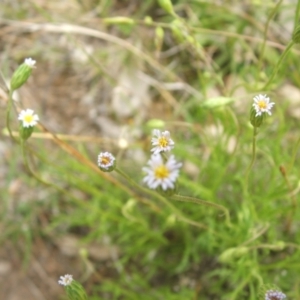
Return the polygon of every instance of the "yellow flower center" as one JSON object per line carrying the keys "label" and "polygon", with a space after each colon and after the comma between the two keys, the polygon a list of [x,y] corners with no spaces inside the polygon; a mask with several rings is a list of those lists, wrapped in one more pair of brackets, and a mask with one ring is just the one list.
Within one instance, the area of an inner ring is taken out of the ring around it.
{"label": "yellow flower center", "polygon": [[265,101],[261,100],[260,101],[259,100],[257,104],[260,109],[266,109],[267,107],[267,105]]}
{"label": "yellow flower center", "polygon": [[106,156],[102,157],[101,158],[101,164],[106,165],[110,164],[110,162],[111,162],[109,157],[104,157]]}
{"label": "yellow flower center", "polygon": [[154,172],[155,173],[155,177],[159,179],[163,179],[169,177],[169,171],[166,167],[165,165],[160,165],[162,166],[157,167]]}
{"label": "yellow flower center", "polygon": [[158,142],[160,146],[160,147],[164,147],[168,146],[168,140],[164,137],[160,137],[158,141]]}
{"label": "yellow flower center", "polygon": [[31,123],[33,120],[33,116],[31,115],[27,115],[24,117],[24,121],[27,123]]}

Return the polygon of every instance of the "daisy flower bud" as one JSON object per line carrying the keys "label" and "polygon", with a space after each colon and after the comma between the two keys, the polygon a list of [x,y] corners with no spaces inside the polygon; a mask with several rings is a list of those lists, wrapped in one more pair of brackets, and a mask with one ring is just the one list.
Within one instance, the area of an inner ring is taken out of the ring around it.
{"label": "daisy flower bud", "polygon": [[250,120],[251,124],[255,127],[260,127],[263,122],[266,115],[266,114],[271,115],[271,111],[272,107],[276,104],[274,102],[270,102],[270,98],[265,95],[261,95],[256,96],[253,98],[254,102],[251,109],[250,116]]}
{"label": "daisy flower bud", "polygon": [[104,172],[110,172],[114,170],[116,166],[116,160],[114,156],[111,153],[107,152],[101,152],[98,156],[98,167]]}
{"label": "daisy flower bud", "polygon": [[152,137],[151,142],[153,147],[150,151],[154,153],[152,154],[157,154],[161,152],[165,152],[170,151],[174,148],[175,143],[173,141],[170,136],[170,132],[168,131],[160,132],[160,130],[156,129],[154,129],[152,135],[153,133],[153,139]]}
{"label": "daisy flower bud", "polygon": [[87,296],[85,291],[81,284],[74,280],[72,275],[66,274],[68,275],[60,276],[60,278],[58,281],[59,284],[64,286],[65,288],[66,293],[68,297],[68,299],[73,300],[87,300]]}
{"label": "daisy flower bud", "polygon": [[32,72],[32,70],[35,66],[36,61],[30,58],[26,58],[23,64],[20,65],[14,73],[11,79],[10,84],[11,90],[13,91],[19,88],[27,81],[30,76]]}
{"label": "daisy flower bud", "polygon": [[174,11],[173,6],[171,0],[158,0],[159,5],[168,13],[170,14],[174,14]]}
{"label": "daisy flower bud", "polygon": [[21,121],[19,129],[20,136],[23,140],[27,140],[31,135],[34,129],[34,127],[37,123],[39,120],[39,118],[37,114],[34,114],[34,111],[30,109],[26,109],[21,111],[18,117],[18,120]]}
{"label": "daisy flower bud", "polygon": [[148,167],[144,167],[143,170],[148,174],[143,178],[143,182],[147,184],[150,189],[156,189],[160,191],[166,192],[168,190],[173,194],[176,188],[176,181],[179,174],[179,170],[183,164],[176,162],[174,155],[171,155],[165,163],[160,154],[153,154],[148,162]]}

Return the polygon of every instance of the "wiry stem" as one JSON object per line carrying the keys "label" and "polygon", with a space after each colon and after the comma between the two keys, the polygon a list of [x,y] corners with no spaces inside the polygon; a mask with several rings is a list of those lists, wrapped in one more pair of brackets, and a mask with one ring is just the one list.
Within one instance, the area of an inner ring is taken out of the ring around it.
{"label": "wiry stem", "polygon": [[68,197],[73,199],[74,200],[79,203],[81,203],[81,201],[76,198],[65,190],[54,184],[46,181],[40,177],[37,173],[33,171],[29,164],[26,146],[26,141],[25,141],[22,139],[20,139],[22,154],[24,163],[26,168],[31,175],[37,180],[41,183],[49,187],[53,187],[54,188],[60,192],[67,195]]}
{"label": "wiry stem", "polygon": [[245,178],[245,190],[246,194],[248,190],[248,185],[249,175],[252,168],[254,164],[256,156],[256,141],[257,131],[257,127],[254,127],[253,131],[252,144],[252,158],[250,163],[246,171]]}
{"label": "wiry stem", "polygon": [[156,191],[142,187],[129,177],[128,175],[118,168],[114,170],[123,177],[133,185],[137,187],[140,190],[158,199],[170,208],[179,220],[197,227],[208,229],[207,226],[196,221],[191,220],[183,215],[183,213],[179,210],[163,196],[156,192]]}
{"label": "wiry stem", "polygon": [[298,150],[299,150],[300,144],[300,137],[299,137],[293,150],[292,157],[287,169],[287,173],[290,173],[295,163],[296,158]]}
{"label": "wiry stem", "polygon": [[230,227],[232,227],[232,225],[230,219],[230,215],[228,209],[223,206],[222,205],[211,202],[188,196],[178,195],[180,194],[176,194],[171,196],[171,198],[177,201],[188,202],[196,203],[202,205],[209,206],[219,210],[223,211],[225,215],[227,225]]}
{"label": "wiry stem", "polygon": [[10,136],[12,140],[15,140],[15,138],[12,133],[10,126],[10,114],[13,104],[13,91],[11,90],[9,90],[8,101],[6,111],[6,126],[9,133],[9,137]]}
{"label": "wiry stem", "polygon": [[261,90],[266,90],[268,87],[272,82],[278,71],[281,64],[283,60],[291,49],[294,44],[293,40],[292,42],[291,40],[288,45],[282,54],[273,71],[273,72],[270,77],[268,81],[265,85]]}
{"label": "wiry stem", "polygon": [[269,16],[267,22],[265,26],[264,33],[263,43],[262,44],[260,53],[259,58],[257,71],[258,69],[259,73],[262,67],[262,63],[265,49],[267,38],[267,34],[269,27],[269,25],[272,19],[277,11],[283,0],[280,0],[274,7]]}
{"label": "wiry stem", "polygon": [[250,209],[253,217],[257,217],[256,210],[254,203],[251,200],[250,202],[250,197],[248,189],[249,181],[249,175],[252,168],[254,164],[256,157],[256,140],[257,132],[258,128],[256,127],[253,128],[252,147],[252,157],[249,165],[247,169],[245,174],[243,195],[245,202],[245,207],[247,207],[247,209]]}

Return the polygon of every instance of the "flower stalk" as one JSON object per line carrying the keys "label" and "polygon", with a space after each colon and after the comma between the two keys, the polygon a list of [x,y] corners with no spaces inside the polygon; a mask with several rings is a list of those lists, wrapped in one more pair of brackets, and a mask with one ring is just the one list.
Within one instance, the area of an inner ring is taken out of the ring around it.
{"label": "flower stalk", "polygon": [[250,172],[255,162],[256,156],[256,137],[258,132],[257,131],[257,127],[255,127],[253,128],[252,145],[252,155],[251,159],[250,164],[249,164],[245,174],[245,183],[246,185],[245,189],[247,192],[248,188],[248,181]]}
{"label": "flower stalk", "polygon": [[10,138],[13,140],[15,140],[15,138],[12,133],[12,131],[10,127],[10,114],[13,104],[13,92],[14,91],[10,90],[9,89],[8,102],[6,109],[6,126],[8,130]]}
{"label": "flower stalk", "polygon": [[188,196],[181,195],[177,194],[176,194],[172,196],[172,200],[173,199],[177,201],[188,202],[196,203],[200,205],[203,205],[215,208],[216,209],[223,211],[228,227],[232,227],[230,216],[228,209],[223,206],[222,205],[211,202]]}
{"label": "flower stalk", "polygon": [[115,171],[133,185],[143,192],[154,197],[163,203],[168,207],[169,207],[176,217],[180,220],[184,222],[200,228],[203,228],[208,229],[206,226],[196,221],[191,220],[183,215],[183,213],[178,209],[165,197],[157,192],[153,190],[145,188],[142,186],[138,184],[133,180],[124,172],[119,168],[118,167],[113,171]]}
{"label": "flower stalk", "polygon": [[277,73],[278,73],[280,66],[284,59],[287,55],[295,43],[293,40],[291,40],[284,51],[280,57],[280,58],[275,67],[269,79],[262,89],[263,90],[267,90],[267,89],[272,82]]}
{"label": "flower stalk", "polygon": [[266,115],[272,115],[271,111],[273,106],[276,104],[274,102],[270,102],[270,98],[265,95],[263,95],[259,94],[253,98],[254,102],[252,105],[250,112],[250,123],[251,123],[253,127],[252,146],[252,157],[249,165],[247,169],[246,168],[245,179],[245,191],[247,194],[248,186],[248,180],[249,174],[254,164],[256,156],[256,138],[258,133],[258,129],[263,123],[265,119]]}

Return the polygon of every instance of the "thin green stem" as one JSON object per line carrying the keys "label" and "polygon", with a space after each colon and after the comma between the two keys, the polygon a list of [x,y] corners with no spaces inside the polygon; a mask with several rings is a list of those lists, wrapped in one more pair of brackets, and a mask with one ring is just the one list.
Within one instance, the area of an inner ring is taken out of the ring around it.
{"label": "thin green stem", "polygon": [[222,211],[224,212],[226,220],[226,222],[230,228],[232,225],[230,219],[230,215],[228,209],[221,205],[196,198],[188,196],[178,195],[180,194],[176,194],[171,196],[171,198],[177,201],[188,202],[196,203],[202,205],[209,206]]}
{"label": "thin green stem", "polygon": [[244,289],[248,282],[250,282],[250,280],[252,276],[251,272],[249,272],[246,277],[242,280],[240,282],[234,289],[234,290],[230,296],[230,299],[234,300],[238,297],[239,299],[241,298],[237,295]]}
{"label": "thin green stem", "polygon": [[267,88],[272,82],[278,71],[281,64],[283,60],[291,49],[294,44],[295,43],[291,40],[286,48],[282,54],[273,71],[273,72],[270,77],[268,81],[265,85],[261,90],[266,90]]}
{"label": "thin green stem", "polygon": [[261,48],[259,57],[258,66],[257,71],[258,69],[258,75],[262,67],[262,63],[265,49],[267,38],[267,34],[269,27],[271,21],[278,9],[282,2],[282,0],[280,0],[275,6],[271,12],[268,18],[267,22],[265,26],[264,32],[263,41]]}
{"label": "thin green stem", "polygon": [[300,3],[300,0],[298,0],[297,3],[295,16],[294,23],[294,31],[297,26],[299,21]]}
{"label": "thin green stem", "polygon": [[286,184],[289,191],[289,195],[288,196],[291,200],[291,208],[289,212],[286,217],[286,223],[285,227],[287,232],[290,232],[291,228],[292,222],[294,218],[297,213],[297,209],[298,205],[297,204],[297,200],[295,194],[293,194],[293,191],[292,186],[289,179],[288,174],[283,166],[280,166],[280,171],[284,179]]}
{"label": "thin green stem", "polygon": [[43,179],[31,169],[28,159],[27,151],[26,146],[26,141],[25,141],[22,139],[20,139],[22,154],[24,163],[26,168],[31,175],[37,180],[41,183],[49,187],[53,187],[54,188],[58,191],[66,195],[76,201],[76,202],[81,204],[82,202],[82,201],[78,199],[64,189],[63,189],[56,185],[52,183],[48,182]]}
{"label": "thin green stem", "polygon": [[245,209],[250,209],[253,217],[257,218],[257,215],[256,210],[254,204],[250,199],[248,188],[249,182],[249,175],[255,162],[256,156],[256,138],[258,131],[257,133],[258,128],[257,127],[253,127],[252,147],[252,157],[249,165],[246,171],[245,175],[244,184],[243,188],[244,188],[243,192],[244,200],[246,201],[245,204]]}
{"label": "thin green stem", "polygon": [[176,214],[181,215],[182,213],[174,206],[170,203],[167,199],[156,192],[152,190],[145,188],[142,186],[138,184],[133,180],[124,172],[121,169],[117,168],[114,170],[123,177],[133,185],[142,191],[155,197],[159,199],[172,209]]}
{"label": "thin green stem", "polygon": [[194,226],[206,229],[210,229],[208,227],[196,221],[191,220],[184,216],[182,212],[179,210],[171,203],[164,197],[155,191],[143,187],[138,184],[133,180],[125,173],[120,169],[116,167],[115,171],[140,190],[158,199],[171,209],[178,219]]}
{"label": "thin green stem", "polygon": [[257,239],[261,236],[270,228],[270,224],[267,223],[266,225],[262,227],[259,231],[254,233],[254,234],[251,238],[244,242],[240,245],[238,246],[240,247],[244,247],[251,243]]}
{"label": "thin green stem", "polygon": [[8,102],[6,110],[6,126],[8,130],[9,134],[9,136],[10,136],[12,140],[16,140],[15,139],[12,133],[10,126],[10,114],[13,103],[13,92],[14,91],[10,90],[9,89]]}
{"label": "thin green stem", "polygon": [[286,219],[286,229],[288,232],[290,231],[292,222],[297,212],[298,206],[296,196],[293,194],[292,190],[292,186],[291,184],[288,176],[291,172],[295,163],[297,154],[299,150],[300,144],[300,137],[299,137],[293,150],[292,157],[286,171],[283,166],[280,169],[282,176],[283,176],[289,191],[289,196],[291,200],[291,209]]}
{"label": "thin green stem", "polygon": [[257,131],[257,127],[254,127],[253,129],[252,146],[252,156],[251,161],[246,171],[245,178],[245,191],[247,194],[248,188],[248,181],[250,172],[254,164],[256,156],[256,141]]}
{"label": "thin green stem", "polygon": [[21,148],[22,152],[23,160],[25,164],[25,166],[29,173],[36,179],[43,184],[49,186],[51,186],[51,184],[45,181],[36,174],[31,168],[29,164],[26,148],[26,143],[21,137]]}
{"label": "thin green stem", "polygon": [[292,158],[288,166],[287,171],[288,175],[290,173],[295,163],[296,158],[300,145],[300,137],[299,137],[295,146],[292,154]]}

